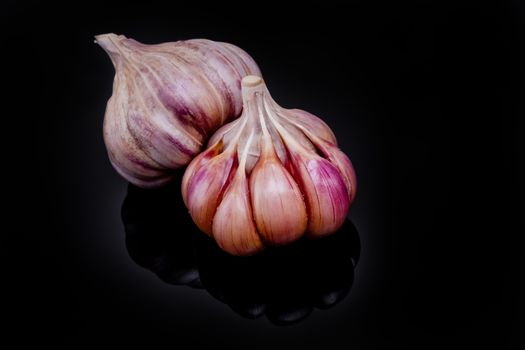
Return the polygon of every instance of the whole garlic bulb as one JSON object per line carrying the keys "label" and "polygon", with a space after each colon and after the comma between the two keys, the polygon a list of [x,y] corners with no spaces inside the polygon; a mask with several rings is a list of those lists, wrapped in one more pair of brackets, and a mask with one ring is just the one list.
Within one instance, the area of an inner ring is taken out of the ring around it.
{"label": "whole garlic bulb", "polygon": [[356,193],[356,179],[353,167],[348,157],[337,147],[336,138],[328,126],[319,118],[303,110],[282,108],[272,99],[262,79],[252,75],[242,79],[243,111],[240,118],[224,126],[213,135],[209,142],[210,147],[191,162],[183,176],[182,191],[183,199],[194,221],[201,230],[212,236],[223,250],[235,255],[251,255],[261,250],[267,245],[283,245],[293,242],[305,234],[311,237],[319,237],[335,232],[343,223]]}
{"label": "whole garlic bulb", "polygon": [[219,127],[241,113],[242,105],[240,79],[249,74],[260,74],[259,68],[250,56],[241,49],[231,44],[199,39],[147,45],[121,35],[104,34],[96,36],[96,42],[109,54],[116,71],[113,87],[113,94],[107,104],[103,129],[104,139],[111,163],[122,176],[135,185],[142,187],[158,187],[171,180],[171,170],[187,165],[200,151],[206,139]]}

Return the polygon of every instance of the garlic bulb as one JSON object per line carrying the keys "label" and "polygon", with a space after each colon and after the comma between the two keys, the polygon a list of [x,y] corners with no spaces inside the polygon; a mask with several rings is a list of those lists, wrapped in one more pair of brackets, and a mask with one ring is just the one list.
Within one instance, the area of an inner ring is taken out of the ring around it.
{"label": "garlic bulb", "polygon": [[335,136],[327,125],[319,118],[303,110],[282,108],[273,101],[261,77],[251,75],[242,79],[243,110],[241,117],[218,130],[209,141],[210,147],[191,162],[185,172],[182,184],[183,199],[196,225],[203,231],[212,236],[223,250],[235,255],[251,255],[261,250],[267,245],[283,245],[293,242],[305,234],[311,237],[320,237],[334,232],[343,224],[356,192],[356,179],[353,167],[349,159],[337,146]]}
{"label": "garlic bulb", "polygon": [[113,94],[107,104],[103,129],[104,139],[110,160],[116,170],[131,183],[141,187],[158,187],[171,180],[172,170],[188,164],[201,149],[206,139],[219,127],[241,113],[242,105],[240,79],[249,74],[260,74],[257,65],[247,53],[234,45],[202,39],[198,39],[150,45],[145,45],[121,35],[105,34],[96,36],[96,41],[109,55],[115,67],[116,73],[113,85]]}

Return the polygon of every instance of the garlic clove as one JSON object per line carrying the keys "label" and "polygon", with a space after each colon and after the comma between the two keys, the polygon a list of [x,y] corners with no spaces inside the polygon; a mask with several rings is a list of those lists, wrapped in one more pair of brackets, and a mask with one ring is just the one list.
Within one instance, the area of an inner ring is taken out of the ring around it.
{"label": "garlic clove", "polygon": [[314,154],[304,154],[301,152],[291,152],[291,165],[296,179],[301,184],[306,203],[308,214],[308,218],[307,235],[315,237],[322,236],[334,232],[343,224],[348,212],[349,207],[348,192],[344,181],[338,169],[329,161]]}
{"label": "garlic clove", "polygon": [[349,158],[339,148],[328,142],[321,140],[317,140],[313,137],[312,140],[316,145],[323,153],[325,157],[330,160],[330,162],[336,166],[342,176],[346,186],[348,194],[349,200],[349,204],[352,204],[355,198],[357,190],[357,180],[354,168]]}
{"label": "garlic clove", "polygon": [[221,151],[223,147],[223,140],[219,140],[209,148],[201,153],[190,163],[186,169],[182,180],[181,191],[184,203],[188,206],[188,188],[195,172],[199,169],[204,166],[214,157],[218,155]]}
{"label": "garlic clove", "polygon": [[248,182],[244,173],[244,169],[238,172],[225,192],[221,202],[217,209],[213,221],[213,236],[217,243],[222,249],[231,254],[244,256],[254,254],[265,248],[257,232],[252,215],[252,209],[250,204]]}
{"label": "garlic clove", "polygon": [[237,167],[236,157],[233,156],[233,152],[223,152],[212,158],[207,161],[204,166],[196,167],[193,174],[188,182],[187,189],[185,192],[185,202],[193,219],[199,228],[206,233],[211,235],[213,217],[221,199],[224,190],[231,180],[231,175]]}
{"label": "garlic clove", "polygon": [[312,132],[307,128],[300,128],[302,130],[320,153],[332,163],[336,166],[344,180],[347,189],[350,205],[355,198],[357,187],[357,180],[354,168],[350,160],[337,146],[337,145],[329,141],[322,139]]}
{"label": "garlic clove", "polygon": [[[155,110],[155,106],[142,103],[138,103],[135,99],[130,99],[128,106],[128,127],[135,140],[141,140],[138,143],[143,150],[164,169],[172,169],[180,167],[184,164],[188,163],[201,148],[201,142],[197,140],[186,131],[183,131],[180,125],[173,123],[168,111],[164,110]],[[143,95],[148,96],[145,92]]]}
{"label": "garlic clove", "polygon": [[344,180],[347,189],[349,200],[349,204],[351,204],[355,198],[357,187],[357,180],[354,168],[349,158],[337,147],[337,143],[326,139],[311,131],[315,128],[307,127],[303,125],[297,124],[297,127],[302,131],[312,144],[316,152],[319,152],[332,163],[336,166]]}
{"label": "garlic clove", "polygon": [[253,170],[250,176],[250,189],[252,201],[253,214],[257,227],[258,231],[263,238],[265,243],[276,245],[282,245],[290,243],[300,238],[305,231],[307,226],[307,215],[305,206],[300,189],[295,181],[276,156],[269,158],[261,158]]}
{"label": "garlic clove", "polygon": [[245,168],[249,150],[255,133],[251,132],[249,136],[232,179],[225,191],[221,201],[214,216],[212,230],[214,239],[222,249],[234,255],[251,255],[265,248],[258,233],[253,220],[248,183]]}
{"label": "garlic clove", "polygon": [[[117,171],[126,178],[130,180],[136,179],[146,181],[160,177],[166,174],[161,165],[150,157],[137,145],[133,136],[129,131],[127,120],[123,118],[105,118],[103,128],[104,137],[108,151],[108,155],[112,164],[116,167]],[[119,114],[125,108],[126,99],[113,96],[108,102],[106,114]]]}

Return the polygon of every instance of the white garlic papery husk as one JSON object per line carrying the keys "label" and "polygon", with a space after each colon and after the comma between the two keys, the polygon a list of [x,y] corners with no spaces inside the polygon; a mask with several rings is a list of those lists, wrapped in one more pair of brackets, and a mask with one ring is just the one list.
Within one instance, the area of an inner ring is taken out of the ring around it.
{"label": "white garlic papery husk", "polygon": [[107,104],[103,129],[104,140],[112,165],[128,181],[140,187],[158,187],[170,181],[174,169],[187,165],[201,150],[208,137],[220,126],[240,115],[242,108],[242,102],[240,80],[248,74],[260,74],[259,68],[250,56],[241,49],[231,44],[202,39],[196,39],[151,45],[143,44],[122,35],[104,34],[96,36],[96,42],[109,54],[116,71],[113,87],[113,93]]}
{"label": "white garlic papery husk", "polygon": [[220,128],[209,140],[209,148],[194,159],[189,165],[183,177],[182,190],[183,199],[196,225],[203,231],[214,238],[222,249],[234,255],[250,255],[262,250],[265,246],[290,244],[304,235],[311,237],[321,237],[334,232],[343,224],[356,193],[356,176],[350,160],[337,146],[336,138],[328,126],[319,118],[303,110],[282,108],[272,99],[262,79],[254,75],[245,77],[242,81],[243,111],[240,118]]}

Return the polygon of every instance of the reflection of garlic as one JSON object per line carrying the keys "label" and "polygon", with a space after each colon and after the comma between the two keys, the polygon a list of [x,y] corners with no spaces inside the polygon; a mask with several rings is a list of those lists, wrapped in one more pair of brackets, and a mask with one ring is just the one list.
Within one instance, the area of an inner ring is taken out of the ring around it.
{"label": "reflection of garlic", "polygon": [[191,162],[184,175],[182,186],[183,199],[193,219],[199,228],[213,237],[224,251],[238,255],[249,255],[263,249],[265,245],[283,245],[296,240],[306,233],[307,236],[316,237],[332,233],[342,225],[356,193],[356,178],[350,159],[337,147],[335,136],[326,124],[317,117],[302,110],[282,108],[273,101],[262,79],[254,75],[245,77],[242,81],[243,111],[240,118],[224,126],[213,135],[209,142],[210,147]]}
{"label": "reflection of garlic", "polygon": [[249,74],[260,74],[258,67],[248,54],[234,45],[201,39],[174,42],[155,45],[146,45],[120,35],[105,34],[96,36],[96,41],[109,55],[115,67],[116,74],[113,86],[113,94],[108,102],[104,122],[104,139],[111,163],[120,174],[129,181],[141,187],[157,187],[171,180],[171,170],[188,164],[201,149],[206,138],[224,123],[240,114],[242,107],[240,79]]}

